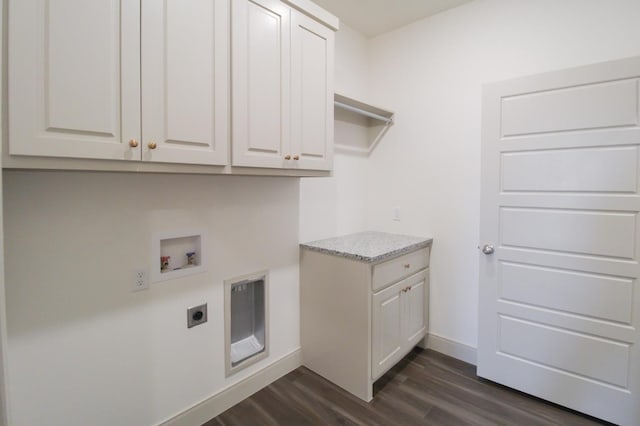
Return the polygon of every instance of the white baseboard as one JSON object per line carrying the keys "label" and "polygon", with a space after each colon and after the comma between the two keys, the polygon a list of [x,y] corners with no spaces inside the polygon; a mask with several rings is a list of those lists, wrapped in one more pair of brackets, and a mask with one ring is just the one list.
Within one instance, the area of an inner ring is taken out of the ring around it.
{"label": "white baseboard", "polygon": [[[265,387],[271,383],[302,365],[302,356],[301,349],[296,349],[273,363],[223,390],[166,421],[161,425],[174,426],[190,426],[202,424],[213,418]],[[476,366],[476,348],[433,334],[429,334],[426,338],[426,347],[436,351],[472,364]]]}
{"label": "white baseboard", "polygon": [[247,377],[188,409],[163,423],[161,425],[176,426],[187,426],[200,425],[215,417],[268,385],[274,381],[294,370],[302,365],[302,357],[300,347],[292,352],[286,355],[264,368]]}
{"label": "white baseboard", "polygon": [[430,333],[426,336],[426,347],[433,350],[466,362],[477,366],[477,349],[468,345],[455,341]]}

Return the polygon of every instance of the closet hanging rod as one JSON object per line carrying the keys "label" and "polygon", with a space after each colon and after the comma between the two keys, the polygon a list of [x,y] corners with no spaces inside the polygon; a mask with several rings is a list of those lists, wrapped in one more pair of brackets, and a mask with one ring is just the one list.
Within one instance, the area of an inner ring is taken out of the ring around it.
{"label": "closet hanging rod", "polygon": [[342,109],[357,113],[362,115],[382,121],[388,124],[393,124],[393,118],[386,117],[381,115],[370,112],[338,101],[334,101],[334,105]]}

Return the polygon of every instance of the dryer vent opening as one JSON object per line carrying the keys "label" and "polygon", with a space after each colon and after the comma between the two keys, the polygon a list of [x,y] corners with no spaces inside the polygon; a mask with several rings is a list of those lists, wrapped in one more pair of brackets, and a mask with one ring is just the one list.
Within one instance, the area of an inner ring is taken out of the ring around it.
{"label": "dryer vent opening", "polygon": [[261,273],[225,281],[225,330],[226,368],[227,376],[268,356],[268,344],[267,299],[268,284],[267,273]]}

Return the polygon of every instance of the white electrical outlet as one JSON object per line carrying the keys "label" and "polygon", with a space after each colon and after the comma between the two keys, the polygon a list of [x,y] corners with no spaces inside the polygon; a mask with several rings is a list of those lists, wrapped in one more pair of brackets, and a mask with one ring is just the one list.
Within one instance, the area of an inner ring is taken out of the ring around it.
{"label": "white electrical outlet", "polygon": [[133,271],[133,276],[132,291],[136,291],[145,290],[149,288],[147,269],[145,268],[138,268]]}
{"label": "white electrical outlet", "polygon": [[397,206],[393,208],[393,220],[396,221],[400,221],[401,212],[399,206]]}

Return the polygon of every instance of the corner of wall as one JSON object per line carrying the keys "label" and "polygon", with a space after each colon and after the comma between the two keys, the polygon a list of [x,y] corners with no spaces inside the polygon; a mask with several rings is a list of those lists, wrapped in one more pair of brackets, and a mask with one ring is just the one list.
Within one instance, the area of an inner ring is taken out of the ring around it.
{"label": "corner of wall", "polygon": [[[0,426],[9,426],[9,420],[8,386],[6,361],[7,343],[6,314],[5,282],[4,277],[4,234],[3,223],[2,172],[0,169]],[[0,105],[0,163],[2,156],[2,146],[5,136],[5,129],[6,95],[5,67],[6,61],[6,42],[7,38],[5,32],[7,27],[5,22],[6,12],[6,3],[4,0],[0,5],[0,90],[2,102]]]}

